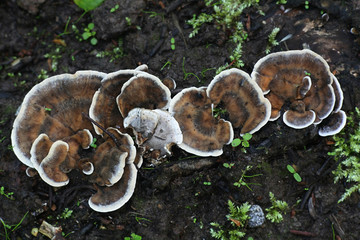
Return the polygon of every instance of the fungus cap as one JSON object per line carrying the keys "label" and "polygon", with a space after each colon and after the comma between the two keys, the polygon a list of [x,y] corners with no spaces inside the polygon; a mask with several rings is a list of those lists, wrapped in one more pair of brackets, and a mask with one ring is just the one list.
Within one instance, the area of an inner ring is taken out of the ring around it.
{"label": "fungus cap", "polygon": [[[137,75],[142,73],[142,71],[147,71],[148,67],[145,65],[141,65],[134,70],[131,69],[121,70],[107,74],[101,81],[101,86],[95,93],[92,100],[91,106],[89,110],[89,116],[98,123],[105,128],[117,126],[120,130],[124,132],[123,123],[123,118],[119,110],[115,100],[120,93],[123,86],[129,79]],[[97,134],[102,135],[103,131],[97,126],[93,124],[94,129]]]}
{"label": "fungus cap", "polygon": [[344,111],[340,110],[336,112],[334,112],[327,118],[322,122],[320,126],[318,131],[319,135],[324,137],[334,135],[338,133],[345,127],[346,123],[346,114]]}
{"label": "fungus cap", "polygon": [[134,131],[136,139],[138,145],[147,147],[150,150],[159,150],[160,152],[158,157],[157,155],[157,159],[167,156],[171,155],[170,149],[173,144],[181,144],[183,140],[182,132],[178,123],[175,119],[169,112],[165,111],[159,109],[151,110],[140,108],[135,108],[130,111],[128,115],[124,120],[124,127],[131,127]]}
{"label": "fungus cap", "polygon": [[206,88],[200,88],[190,87],[183,90],[176,95],[175,95],[170,104],[169,111],[179,124],[181,131],[183,134],[183,142],[178,146],[188,152],[200,156],[218,156],[222,154],[223,145],[232,143],[233,137],[233,129],[231,123],[222,119],[218,120],[213,117],[212,112],[212,105],[211,101],[206,94]]}
{"label": "fungus cap", "polygon": [[114,128],[108,128],[107,131],[113,137],[105,136],[105,142],[99,145],[96,150],[95,154],[92,159],[94,166],[94,172],[91,176],[91,181],[96,183],[102,186],[112,186],[121,179],[124,172],[124,168],[126,164],[129,164],[134,162],[136,155],[136,149],[133,141],[131,137],[127,134],[121,133],[118,129]]}
{"label": "fungus cap", "polygon": [[88,202],[90,207],[94,210],[98,212],[109,212],[114,211],[122,207],[125,203],[129,201],[129,200],[133,194],[135,188],[137,175],[137,170],[133,162],[125,165],[123,174],[121,179],[111,187],[97,187],[98,189],[97,193],[90,198]]}
{"label": "fungus cap", "polygon": [[69,148],[68,144],[64,141],[58,140],[52,144],[48,153],[46,157],[42,161],[38,168],[38,172],[43,181],[44,181],[51,186],[56,187],[60,187],[69,184],[69,179],[65,173],[60,169],[61,164],[64,162],[67,156]]}
{"label": "fungus cap", "polygon": [[[308,49],[273,53],[266,56],[261,59],[255,64],[254,69],[251,75],[255,80],[271,103],[273,108],[270,120],[275,119],[279,116],[282,107],[286,112],[289,106],[285,104],[300,100],[304,103],[308,118],[302,116],[309,121],[313,118],[311,111],[315,113],[316,122],[320,121],[328,116],[333,110],[335,102],[335,96],[332,85],[333,78],[328,65],[324,59],[319,55]],[[285,121],[292,115],[291,110],[284,119]],[[290,122],[289,126],[294,126]],[[303,126],[308,126],[308,124],[303,124]]]}
{"label": "fungus cap", "polygon": [[234,128],[241,128],[241,134],[249,133],[253,133],[257,131],[267,123],[270,117],[271,111],[271,105],[268,99],[265,98],[260,88],[254,80],[245,72],[235,68],[223,71],[214,78],[210,83],[206,91],[207,95],[211,100],[214,105],[223,104],[223,107],[229,115],[229,120]]}
{"label": "fungus cap", "polygon": [[34,86],[26,95],[21,106],[19,113],[14,122],[11,135],[11,139],[14,151],[19,160],[29,167],[33,167],[30,152],[33,143],[40,134],[45,133],[53,141],[59,140],[72,135],[79,130],[92,128],[91,124],[88,120],[83,118],[82,112],[88,112],[93,95],[100,86],[100,81],[107,74],[94,71],[79,71],[74,74],[63,74],[51,77]]}
{"label": "fungus cap", "polygon": [[312,110],[307,110],[306,111],[304,102],[303,102],[299,100],[292,103],[290,108],[292,109],[286,111],[283,115],[283,120],[286,125],[293,128],[298,129],[306,128],[307,127],[314,123],[316,116],[315,112]]}
{"label": "fungus cap", "polygon": [[116,99],[119,109],[123,117],[126,117],[130,111],[134,108],[159,109],[167,109],[171,98],[171,94],[169,89],[156,77],[147,73],[143,72],[133,77],[125,83],[122,87],[120,95]]}

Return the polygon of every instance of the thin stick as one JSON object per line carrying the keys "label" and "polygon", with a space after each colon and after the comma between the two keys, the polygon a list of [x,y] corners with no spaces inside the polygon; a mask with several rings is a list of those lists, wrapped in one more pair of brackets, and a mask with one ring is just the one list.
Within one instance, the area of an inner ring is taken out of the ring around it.
{"label": "thin stick", "polygon": [[91,118],[90,117],[89,115],[83,112],[82,111],[82,115],[89,120],[95,125],[100,128],[103,132],[110,136],[111,138],[114,142],[118,148],[120,148],[120,144],[118,142],[116,138],[113,134],[108,131],[102,126],[97,122]]}

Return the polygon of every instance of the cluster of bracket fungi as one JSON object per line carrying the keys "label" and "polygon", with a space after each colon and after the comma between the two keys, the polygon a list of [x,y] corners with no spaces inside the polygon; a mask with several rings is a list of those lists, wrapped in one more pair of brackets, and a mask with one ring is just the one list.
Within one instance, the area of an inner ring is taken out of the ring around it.
{"label": "cluster of bracket fungi", "polygon": [[[67,173],[74,169],[82,171],[87,179],[96,186],[97,191],[89,200],[89,206],[96,211],[105,212],[117,210],[129,200],[134,191],[138,170],[143,162],[143,158],[160,159],[171,155],[171,146],[175,144],[185,151],[200,156],[218,156],[222,154],[223,145],[232,143],[234,135],[233,127],[240,129],[240,134],[256,132],[268,122],[276,120],[284,110],[283,119],[285,124],[296,129],[305,128],[313,124],[318,125],[319,135],[326,136],[336,134],[345,126],[346,116],[342,109],[343,94],[338,81],[330,71],[327,62],[317,54],[309,50],[295,50],[270,54],[257,62],[251,75],[238,69],[225,70],[216,76],[207,87],[192,87],[184,89],[171,98],[171,92],[176,86],[175,82],[168,79],[163,81],[147,72],[147,65],[142,65],[133,70],[121,70],[107,74],[95,71],[79,71],[74,74],[63,74],[51,77],[34,86],[25,97],[14,123],[11,138],[16,156],[28,167],[27,174],[31,176],[37,174],[48,184],[57,188],[68,184],[69,180]],[[217,106],[226,109],[228,120],[213,117],[213,109]],[[99,139],[97,148],[87,151],[93,141],[93,135]]]}

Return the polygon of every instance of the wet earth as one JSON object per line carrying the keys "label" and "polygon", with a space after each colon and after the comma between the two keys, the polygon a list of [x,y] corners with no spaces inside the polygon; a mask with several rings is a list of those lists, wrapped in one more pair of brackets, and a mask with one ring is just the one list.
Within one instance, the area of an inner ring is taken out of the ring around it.
{"label": "wet earth", "polygon": [[[135,191],[130,201],[117,211],[106,213],[95,212],[87,205],[88,198],[95,193],[94,187],[83,179],[77,170],[70,173],[72,179],[67,186],[54,189],[37,177],[30,178],[25,175],[26,166],[20,162],[12,151],[10,135],[16,112],[27,92],[35,85],[47,77],[63,73],[74,73],[79,70],[95,70],[107,73],[123,69],[133,69],[142,64],[148,64],[150,73],[161,78],[170,77],[176,80],[178,89],[194,86],[206,86],[216,74],[216,69],[230,62],[229,56],[236,45],[230,41],[231,29],[223,29],[212,22],[202,25],[197,36],[189,38],[192,28],[187,22],[194,14],[211,13],[213,8],[206,7],[203,1],[185,0],[165,0],[161,1],[127,0],[121,1],[107,0],[99,7],[83,15],[83,11],[71,1],[48,0],[0,1],[0,188],[0,239],[49,239],[40,233],[35,238],[31,233],[32,228],[39,228],[43,220],[62,229],[65,239],[123,239],[134,233],[144,239],[212,239],[210,232],[211,222],[216,222],[228,229],[233,229],[227,218],[229,199],[239,206],[246,202],[259,205],[263,210],[271,206],[269,192],[273,192],[276,198],[287,202],[289,207],[281,223],[273,223],[267,220],[259,227],[240,226],[247,236],[256,239],[360,239],[360,196],[356,193],[342,203],[337,202],[348,186],[345,181],[334,184],[332,170],[336,168],[336,162],[326,154],[332,150],[332,137],[318,137],[316,126],[312,126],[302,130],[289,129],[281,120],[270,122],[254,134],[245,153],[238,147],[225,146],[223,155],[215,158],[203,158],[191,155],[174,146],[173,156],[154,166],[146,160],[138,175]],[[310,2],[307,9],[304,2],[293,0],[284,5],[278,4],[274,1],[260,1],[258,6],[247,8],[239,18],[245,26],[248,37],[243,45],[243,70],[250,74],[255,63],[264,56],[269,34],[276,27],[281,29],[275,38],[279,41],[288,35],[292,37],[271,48],[271,52],[309,48],[322,56],[329,64],[331,70],[338,79],[344,92],[343,111],[350,112],[360,105],[359,75],[360,69],[360,5],[357,1],[335,1],[325,0]],[[253,167],[246,173],[245,181],[251,188],[234,186],[248,165]],[[298,183],[288,171],[286,165],[293,165],[303,179]],[[82,38],[82,33],[88,30],[97,41],[96,45]],[[89,29],[88,23],[93,23],[95,28]],[[232,164],[231,168],[224,167],[224,163]],[[315,205],[309,207],[309,198]],[[239,130],[235,128],[235,135],[239,135]],[[112,11],[116,4],[121,5]]]}

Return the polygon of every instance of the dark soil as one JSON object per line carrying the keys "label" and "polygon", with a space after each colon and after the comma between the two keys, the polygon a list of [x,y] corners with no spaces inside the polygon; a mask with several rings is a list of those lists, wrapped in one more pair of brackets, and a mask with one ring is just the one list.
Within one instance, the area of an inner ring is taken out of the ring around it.
{"label": "dark soil", "polygon": [[[135,193],[129,202],[119,210],[109,213],[92,212],[86,201],[95,192],[91,184],[85,181],[78,172],[72,171],[70,185],[57,189],[51,188],[38,177],[30,178],[25,175],[26,166],[19,161],[11,150],[10,134],[15,114],[25,95],[33,86],[43,79],[38,77],[44,69],[49,76],[86,69],[107,72],[134,68],[141,64],[148,64],[150,72],[160,78],[171,77],[176,80],[179,89],[192,86],[206,86],[215,75],[215,69],[230,61],[229,57],[234,46],[229,40],[230,30],[224,31],[213,23],[203,25],[195,38],[188,37],[192,29],[186,22],[195,14],[212,11],[202,1],[184,0],[142,1],[125,1],[106,0],[103,5],[78,20],[83,12],[72,1],[54,0],[30,0],[26,1],[4,0],[0,2],[0,185],[6,193],[13,192],[12,199],[0,194],[0,217],[8,226],[15,225],[26,215],[19,228],[13,231],[6,229],[10,239],[48,239],[44,235],[32,236],[31,229],[39,226],[45,220],[55,226],[61,226],[68,239],[122,239],[134,232],[146,239],[210,239],[210,222],[218,222],[227,228],[228,198],[239,205],[245,202],[259,205],[264,209],[270,207],[269,192],[273,192],[276,198],[287,202],[291,208],[281,223],[277,224],[267,221],[259,228],[244,228],[248,236],[257,239],[309,239],[304,236],[292,234],[291,229],[313,234],[312,239],[334,239],[335,234],[344,239],[360,239],[360,196],[355,194],[343,203],[336,203],[347,186],[346,181],[334,184],[332,171],[337,163],[326,154],[332,147],[329,143],[330,138],[322,138],[317,135],[317,129],[313,126],[303,130],[294,130],[286,127],[280,119],[269,123],[253,136],[246,154],[240,148],[224,147],[224,154],[216,158],[189,158],[189,154],[177,148],[174,149],[174,156],[152,168],[148,162],[139,172]],[[250,74],[256,61],[265,55],[268,36],[274,27],[280,28],[277,41],[291,33],[293,37],[270,50],[274,52],[289,49],[302,49],[305,44],[325,58],[339,80],[344,92],[344,111],[349,112],[360,106],[359,76],[360,72],[360,36],[349,32],[351,28],[360,29],[360,5],[357,0],[349,1],[337,1],[323,0],[304,8],[304,1],[288,1],[284,9],[274,1],[260,1],[259,6],[265,15],[260,15],[254,7],[247,9],[241,21],[250,24],[247,30],[249,36],[244,46],[243,60],[245,65],[242,69]],[[246,180],[259,185],[251,185],[252,191],[244,186],[240,188],[233,185],[248,165],[254,166],[247,175],[263,174]],[[97,45],[93,46],[89,41],[78,41],[83,29],[91,22],[95,24]],[[96,57],[97,52],[110,50],[121,46],[124,55],[110,62],[112,56]],[[286,168],[288,164],[295,165],[303,181],[298,184]],[[63,34],[69,18],[69,28],[75,21],[80,33]],[[310,215],[308,207],[308,196],[315,198],[315,214]],[[66,219],[61,217],[66,207],[74,212]],[[4,225],[0,223],[0,238],[5,239]],[[121,8],[110,14],[110,9],[119,3]],[[231,169],[223,167],[224,162],[235,164]],[[175,50],[171,49],[171,37],[175,37]],[[328,14],[329,18],[322,17],[321,11]],[[343,228],[344,234],[340,233],[336,226]],[[52,64],[57,61],[57,70]],[[130,18],[130,25],[124,17]]]}

